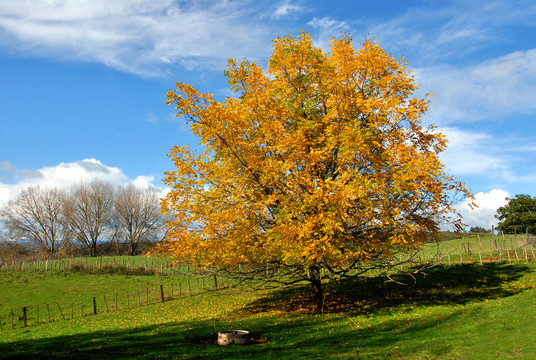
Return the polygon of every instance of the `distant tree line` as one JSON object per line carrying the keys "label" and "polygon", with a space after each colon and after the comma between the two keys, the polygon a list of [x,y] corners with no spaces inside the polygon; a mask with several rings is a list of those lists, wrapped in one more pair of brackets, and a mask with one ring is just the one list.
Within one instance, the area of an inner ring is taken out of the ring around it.
{"label": "distant tree line", "polygon": [[483,228],[484,227],[478,226],[473,226],[475,227],[471,227],[469,231],[471,233],[491,233],[491,230]]}
{"label": "distant tree line", "polygon": [[99,256],[115,244],[118,250],[124,247],[129,255],[139,254],[141,243],[162,240],[165,230],[165,220],[160,211],[159,197],[156,191],[135,186],[131,184],[115,188],[110,182],[96,180],[89,182],[81,182],[74,185],[68,190],[35,186],[31,186],[25,189],[14,199],[0,209],[0,217],[3,222],[4,232],[3,237],[12,240],[25,239],[49,256],[54,256],[61,252],[73,247],[83,250],[89,256]]}

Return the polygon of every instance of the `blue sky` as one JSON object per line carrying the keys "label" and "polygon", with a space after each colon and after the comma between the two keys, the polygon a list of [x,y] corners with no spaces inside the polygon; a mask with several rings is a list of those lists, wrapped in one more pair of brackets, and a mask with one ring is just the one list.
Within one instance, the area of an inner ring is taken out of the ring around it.
{"label": "blue sky", "polygon": [[82,179],[102,178],[118,184],[131,182],[163,189],[161,179],[172,166],[166,155],[173,145],[197,146],[197,140],[180,120],[174,117],[174,109],[164,104],[166,91],[174,89],[174,82],[189,82],[198,89],[222,99],[230,93],[223,72],[228,58],[253,60],[264,67],[271,52],[272,39],[278,35],[298,35],[301,30],[309,32],[318,46],[326,47],[331,37],[352,33],[355,43],[374,36],[380,45],[397,58],[404,56],[420,86],[417,96],[433,93],[429,112],[423,118],[424,124],[434,124],[449,138],[450,146],[441,159],[451,174],[465,183],[475,195],[480,209],[470,212],[464,202],[458,205],[467,225],[491,226],[496,208],[504,203],[505,197],[521,193],[536,194],[536,1],[398,1],[333,0],[329,1],[272,0],[182,1],[137,0],[133,1],[90,0],[0,0],[0,205],[4,204],[27,185],[66,186]]}

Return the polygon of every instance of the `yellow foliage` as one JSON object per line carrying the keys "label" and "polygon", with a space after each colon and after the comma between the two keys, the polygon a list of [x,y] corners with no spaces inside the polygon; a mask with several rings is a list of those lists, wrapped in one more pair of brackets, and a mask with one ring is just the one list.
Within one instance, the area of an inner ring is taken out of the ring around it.
{"label": "yellow foliage", "polygon": [[430,234],[437,231],[439,222],[449,218],[453,191],[470,197],[465,187],[446,174],[437,155],[446,148],[446,138],[432,128],[424,129],[419,120],[428,107],[428,100],[414,98],[413,93],[417,87],[403,60],[394,59],[374,41],[366,41],[356,50],[350,37],[332,40],[328,54],[314,47],[310,35],[303,33],[296,38],[287,36],[274,39],[273,52],[266,70],[248,61],[229,60],[226,75],[236,97],[218,101],[210,94],[201,94],[189,84],[176,83],[177,90],[167,93],[167,103],[176,107],[179,117],[184,117],[207,150],[201,154],[193,154],[187,148],[174,147],[170,153],[175,169],[167,173],[165,181],[171,190],[162,201],[162,210],[175,216],[169,224],[167,240],[158,250],[201,266],[231,267],[246,264],[260,265],[270,263],[307,269],[316,266],[348,268],[351,264],[367,262],[396,250],[420,245]]}

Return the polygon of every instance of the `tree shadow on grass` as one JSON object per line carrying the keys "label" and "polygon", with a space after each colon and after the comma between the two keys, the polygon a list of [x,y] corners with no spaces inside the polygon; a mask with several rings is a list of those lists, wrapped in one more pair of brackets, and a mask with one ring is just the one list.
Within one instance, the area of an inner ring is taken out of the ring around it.
{"label": "tree shadow on grass", "polygon": [[[391,320],[362,329],[355,328],[341,317],[333,323],[334,332],[330,331],[323,316],[291,316],[271,321],[267,319],[248,319],[248,326],[256,330],[252,334],[254,338],[264,339],[245,346],[236,345],[220,346],[214,344],[217,331],[210,320],[160,324],[123,330],[97,331],[88,333],[20,341],[0,344],[0,359],[210,359],[287,359],[340,358],[349,355],[354,359],[383,359],[390,355],[395,346],[408,338],[424,338],[426,331],[437,325],[437,320],[430,318],[421,320],[418,324],[400,320]],[[443,345],[439,346],[433,345],[431,351],[443,354],[451,350]],[[407,345],[407,354],[417,350],[420,344],[415,343]],[[459,315],[455,312],[444,317],[443,321],[449,321]],[[233,327],[235,319],[219,324],[223,326]]]}
{"label": "tree shadow on grass", "polygon": [[[464,264],[450,267],[444,266],[437,266],[412,276],[405,274],[399,274],[391,277],[395,282],[382,277],[365,277],[346,279],[324,285],[325,299],[324,312],[335,313],[349,311],[353,314],[367,314],[395,309],[435,305],[458,305],[509,296],[516,294],[519,290],[507,287],[507,284],[518,280],[528,271],[533,271],[530,267],[521,264],[509,265],[491,264],[480,265]],[[307,284],[276,290],[263,298],[256,301],[242,310],[246,313],[257,313],[273,310],[285,312],[313,312],[311,287]]]}
{"label": "tree shadow on grass", "polygon": [[[437,336],[438,319],[433,316],[423,316],[415,321],[392,318],[361,328],[353,325],[347,317],[340,316],[327,321],[326,316],[312,315],[291,316],[274,317],[253,317],[246,320],[247,327],[254,330],[253,337],[264,339],[245,346],[234,345],[220,346],[214,344],[217,331],[227,328],[243,325],[240,319],[223,320],[219,325],[223,328],[214,329],[212,320],[167,323],[121,330],[99,331],[68,336],[60,336],[0,344],[0,358],[5,359],[187,359],[319,359],[333,358],[376,359],[396,358],[403,359],[413,358],[414,354],[423,353],[422,344],[427,342],[426,358],[445,358],[445,355],[457,351],[456,346],[447,341],[438,341],[430,342],[428,338]],[[453,323],[462,318],[476,318],[480,316],[478,307],[466,311],[455,310],[441,317],[441,321]],[[402,351],[396,348],[404,343]]]}

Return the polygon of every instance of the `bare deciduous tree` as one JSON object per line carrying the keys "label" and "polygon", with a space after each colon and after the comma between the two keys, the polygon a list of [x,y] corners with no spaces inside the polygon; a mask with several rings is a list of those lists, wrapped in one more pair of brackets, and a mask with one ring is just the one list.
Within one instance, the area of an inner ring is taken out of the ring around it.
{"label": "bare deciduous tree", "polygon": [[55,188],[44,188],[31,186],[24,190],[13,200],[3,207],[0,212],[0,216],[4,219],[4,223],[10,238],[27,238],[34,242],[45,252],[50,255],[54,255],[58,250],[62,248],[69,239],[64,227],[62,220],[62,203],[64,195],[61,191]]}
{"label": "bare deciduous tree", "polygon": [[129,184],[118,189],[115,202],[116,216],[116,223],[120,233],[120,238],[127,241],[129,255],[136,255],[140,242],[147,240],[153,240],[159,238],[164,226],[163,216],[161,215],[158,194],[154,191],[142,188]]}
{"label": "bare deciduous tree", "polygon": [[97,256],[97,245],[107,233],[111,232],[113,215],[115,190],[112,184],[98,180],[95,180],[88,183],[81,183],[74,186],[69,194],[65,198],[63,212],[66,226],[74,238],[89,251],[89,256]]}

